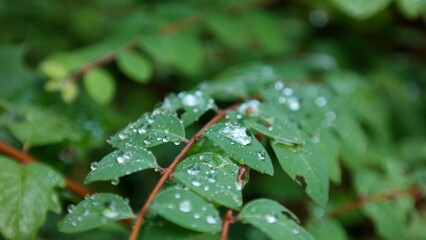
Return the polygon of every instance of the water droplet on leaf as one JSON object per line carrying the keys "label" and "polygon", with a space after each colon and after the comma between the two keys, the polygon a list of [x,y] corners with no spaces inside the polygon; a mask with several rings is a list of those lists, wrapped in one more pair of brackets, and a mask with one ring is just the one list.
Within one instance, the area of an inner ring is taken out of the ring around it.
{"label": "water droplet on leaf", "polygon": [[181,202],[180,202],[179,206],[179,210],[186,213],[191,212],[192,208],[191,202],[189,200],[185,200]]}
{"label": "water droplet on leaf", "polygon": [[119,182],[119,178],[114,178],[116,179],[111,180],[111,184],[114,185],[118,185],[120,181]]}
{"label": "water droplet on leaf", "polygon": [[273,214],[267,214],[265,217],[266,221],[270,223],[274,223],[277,222],[277,217]]}
{"label": "water droplet on leaf", "polygon": [[91,170],[96,170],[98,166],[98,162],[92,162],[90,165]]}
{"label": "water droplet on leaf", "polygon": [[250,137],[247,133],[247,129],[243,126],[238,124],[228,122],[224,125],[226,126],[221,131],[222,134],[228,138],[242,145],[247,145],[251,143],[252,142],[251,135]]}

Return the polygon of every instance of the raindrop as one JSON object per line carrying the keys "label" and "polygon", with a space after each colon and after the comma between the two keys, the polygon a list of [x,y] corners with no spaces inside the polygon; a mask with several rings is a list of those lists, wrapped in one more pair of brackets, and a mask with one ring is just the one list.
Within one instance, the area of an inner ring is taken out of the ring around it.
{"label": "raindrop", "polygon": [[299,229],[295,228],[292,230],[293,235],[294,234],[297,234],[301,231]]}
{"label": "raindrop", "polygon": [[131,159],[131,155],[130,153],[126,153],[122,155],[117,157],[116,159],[119,164],[122,164],[126,162]]}
{"label": "raindrop", "polygon": [[127,139],[128,138],[127,134],[123,133],[121,133],[117,136],[122,140]]}
{"label": "raindrop", "polygon": [[210,215],[208,215],[206,219],[207,223],[212,224],[216,224],[217,223],[217,219],[214,217]]}
{"label": "raindrop", "polygon": [[145,144],[148,145],[152,143],[152,137],[147,137],[144,141]]}
{"label": "raindrop", "polygon": [[293,89],[289,88],[284,88],[282,92],[285,96],[291,96],[293,93],[294,92]]}
{"label": "raindrop", "polygon": [[199,168],[198,164],[194,165],[191,169],[190,167],[187,171],[188,174],[193,175],[198,175],[200,171],[200,166]]}
{"label": "raindrop", "polygon": [[285,85],[281,82],[279,81],[274,84],[274,88],[277,90],[281,90],[284,86]]}
{"label": "raindrop", "polygon": [[191,202],[189,200],[185,200],[185,201],[180,202],[179,206],[179,210],[186,213],[191,212],[192,208]]}
{"label": "raindrop", "polygon": [[319,107],[324,107],[327,103],[327,99],[325,97],[321,96],[317,98],[315,102],[315,104]]}
{"label": "raindrop", "polygon": [[175,196],[176,199],[180,199],[181,197],[182,196],[178,193],[176,193]]}
{"label": "raindrop", "polygon": [[191,94],[186,94],[182,97],[182,101],[184,105],[191,107],[199,105],[201,103],[200,99],[195,96]]}
{"label": "raindrop", "polygon": [[296,111],[300,109],[300,104],[298,100],[296,99],[298,98],[291,97],[293,98],[289,98],[288,101],[288,106],[291,110]]}
{"label": "raindrop", "polygon": [[334,121],[336,118],[336,113],[332,111],[331,111],[327,113],[326,116],[329,121]]}
{"label": "raindrop", "polygon": [[198,213],[194,213],[194,215],[193,215],[195,219],[198,219],[202,216]]}
{"label": "raindrop", "polygon": [[105,209],[102,212],[103,215],[108,218],[114,218],[118,216],[119,214],[116,210],[116,208],[114,202],[111,202],[109,206]]}
{"label": "raindrop", "polygon": [[221,131],[222,134],[228,138],[242,145],[247,145],[251,143],[252,141],[251,137],[247,133],[247,129],[241,125],[227,122],[226,124],[225,122],[225,127]]}
{"label": "raindrop", "polygon": [[141,134],[141,135],[146,133],[147,131],[145,127],[141,127],[143,128],[139,128],[138,133]]}
{"label": "raindrop", "polygon": [[69,204],[71,205],[68,205],[67,209],[68,213],[72,213],[74,210],[76,206],[73,204]]}
{"label": "raindrop", "polygon": [[83,216],[86,216],[90,214],[90,211],[86,209],[83,214]]}
{"label": "raindrop", "polygon": [[266,153],[262,151],[263,152],[258,152],[258,157],[260,160],[264,160],[266,155]]}
{"label": "raindrop", "polygon": [[76,225],[77,227],[77,222],[73,221],[72,220],[71,225],[75,227]]}
{"label": "raindrop", "polygon": [[238,182],[235,182],[235,186],[238,191],[241,191],[243,187],[243,184]]}
{"label": "raindrop", "polygon": [[313,11],[312,11],[309,16],[309,21],[312,26],[317,28],[324,27],[328,22],[328,16],[326,12],[322,10],[318,9]]}
{"label": "raindrop", "polygon": [[204,191],[208,191],[209,190],[209,186],[204,186]]}
{"label": "raindrop", "polygon": [[267,214],[265,217],[266,221],[270,223],[274,223],[277,222],[277,217],[273,214]]}
{"label": "raindrop", "polygon": [[199,181],[195,181],[195,180],[191,182],[193,186],[197,187],[201,186],[201,183]]}
{"label": "raindrop", "polygon": [[283,104],[288,100],[284,97],[282,96],[278,98],[278,102],[281,104]]}
{"label": "raindrop", "polygon": [[96,170],[98,167],[98,162],[92,162],[90,165],[91,170]]}
{"label": "raindrop", "polygon": [[119,182],[119,178],[114,178],[116,179],[111,180],[111,184],[114,185],[118,185],[120,181]]}

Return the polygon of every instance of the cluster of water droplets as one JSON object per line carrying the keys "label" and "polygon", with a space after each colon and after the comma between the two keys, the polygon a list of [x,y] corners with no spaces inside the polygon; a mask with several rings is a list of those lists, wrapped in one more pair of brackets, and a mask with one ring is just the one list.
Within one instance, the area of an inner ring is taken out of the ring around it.
{"label": "cluster of water droplets", "polygon": [[294,97],[294,91],[293,89],[289,87],[285,87],[284,83],[283,83],[279,81],[274,84],[274,89],[279,92],[278,101],[279,104],[283,104],[287,105],[290,110],[297,111],[301,108],[299,100],[295,95]]}
{"label": "cluster of water droplets", "polygon": [[158,109],[157,109],[151,114],[146,113],[146,114],[136,121],[128,125],[129,126],[117,135],[120,140],[125,140],[132,136],[136,136],[132,139],[142,139],[140,140],[136,140],[137,142],[141,141],[140,144],[135,145],[144,145],[149,147],[153,144],[159,143],[174,142],[177,146],[181,141],[181,139],[173,136],[170,132],[170,128],[162,121],[158,121],[156,118],[169,117],[165,115],[175,115],[170,113],[165,113]]}
{"label": "cluster of water droplets", "polygon": [[247,134],[247,129],[243,126],[239,124],[228,122],[226,122],[224,127],[220,132],[222,135],[230,139],[234,142],[238,143],[242,145],[247,145],[251,143],[252,141],[252,137]]}
{"label": "cluster of water droplets", "polygon": [[[110,201],[106,202],[98,200],[95,195],[90,195],[92,196],[87,195],[81,203],[77,207],[73,204],[68,205],[67,210],[70,215],[68,215],[69,219],[68,219],[73,227],[76,227],[90,215],[92,214],[96,215],[100,215],[102,223],[106,223],[109,219],[114,219],[120,215],[116,201]],[[75,211],[76,214],[72,215]]]}

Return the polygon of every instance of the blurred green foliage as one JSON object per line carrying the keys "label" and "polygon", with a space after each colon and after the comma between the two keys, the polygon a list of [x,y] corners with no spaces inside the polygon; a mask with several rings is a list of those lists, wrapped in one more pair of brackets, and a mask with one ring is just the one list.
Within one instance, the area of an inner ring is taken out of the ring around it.
{"label": "blurred green foliage", "polygon": [[[368,239],[380,237],[387,239],[426,239],[423,227],[426,223],[426,210],[424,201],[403,197],[394,201],[372,204],[329,220],[320,219],[324,212],[346,202],[380,193],[425,185],[426,159],[426,95],[426,67],[426,0],[366,0],[276,1],[272,0],[168,1],[108,1],[104,0],[88,1],[17,1],[7,0],[0,3],[0,141],[28,151],[40,161],[66,176],[81,182],[90,170],[90,163],[101,159],[112,150],[104,141],[145,112],[151,110],[167,94],[197,87],[215,98],[220,107],[256,95],[272,103],[280,99],[269,91],[260,91],[267,84],[279,81],[295,85],[326,85],[331,89],[303,88],[298,93],[307,101],[315,95],[309,91],[318,91],[325,96],[330,92],[338,96],[331,106],[337,111],[332,135],[322,134],[325,144],[319,146],[325,158],[340,160],[328,163],[331,183],[329,201],[324,210],[308,201],[301,188],[287,175],[277,168],[273,177],[253,173],[244,191],[244,202],[260,197],[269,197],[283,204],[299,216],[310,233],[319,240],[331,235],[345,239]],[[10,207],[3,201],[9,192],[0,182],[0,233],[7,239],[26,239],[37,235],[42,239],[107,239],[124,238],[129,234],[118,224],[108,224],[85,233],[70,235],[58,232],[56,225],[64,215],[40,213],[34,218],[47,220],[41,229],[34,225],[23,233],[8,225]],[[143,172],[122,178],[118,187],[100,183],[89,186],[97,191],[113,191],[128,198],[132,207],[138,210],[159,176]],[[142,234],[142,239],[165,237],[163,232],[166,227],[176,239],[211,239],[210,235],[189,232],[168,222],[149,221]],[[322,115],[311,116],[309,106],[290,119],[303,127],[305,132],[315,132]],[[265,235],[260,231],[239,223],[231,226],[230,239],[265,239]],[[181,149],[170,144],[156,147],[152,150],[161,166],[166,166]],[[68,191],[59,191],[63,212],[68,205],[80,200]],[[186,133],[194,133],[207,118],[202,116],[200,122],[186,128]],[[0,168],[0,177],[7,177],[7,168]],[[39,209],[49,209],[53,203],[45,202]],[[254,124],[245,122],[260,133],[264,132]],[[279,137],[288,137],[293,132],[283,131]],[[270,76],[266,67],[271,67],[276,75]],[[190,115],[191,123],[200,117]],[[2,157],[10,166],[12,159]],[[286,165],[285,159],[279,159],[281,165]],[[47,191],[52,192],[53,184]]]}

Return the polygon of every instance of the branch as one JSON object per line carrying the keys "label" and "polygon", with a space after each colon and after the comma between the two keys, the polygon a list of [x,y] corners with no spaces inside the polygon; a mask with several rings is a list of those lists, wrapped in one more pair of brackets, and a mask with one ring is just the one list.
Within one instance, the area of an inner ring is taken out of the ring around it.
{"label": "branch", "polygon": [[390,192],[383,193],[375,195],[369,198],[365,197],[360,197],[352,201],[337,207],[326,214],[326,217],[333,218],[353,210],[358,209],[368,204],[392,200],[396,199],[403,196],[410,196],[418,201],[422,196],[422,192],[419,186],[415,186],[407,189],[397,190]]}
{"label": "branch", "polygon": [[131,234],[128,240],[137,240],[140,229],[144,221],[144,218],[152,202],[164,184],[172,175],[173,171],[193,145],[201,138],[203,133],[211,126],[216,123],[220,120],[225,117],[227,111],[236,108],[240,103],[233,105],[225,110],[217,110],[216,115],[199,130],[189,141],[169,166],[168,168],[164,169],[164,172],[162,172],[162,176],[148,197],[143,206],[140,210],[136,219],[136,221]]}
{"label": "branch", "polygon": [[[25,164],[34,163],[38,161],[32,156],[22,152],[2,141],[0,141],[0,152],[2,152],[7,155]],[[66,188],[68,189],[77,195],[81,197],[92,194],[92,192],[80,184],[70,179],[65,177],[66,184]]]}
{"label": "branch", "polygon": [[224,217],[223,216],[222,225],[222,231],[220,236],[220,240],[227,240],[227,238],[229,230],[230,224],[234,223],[235,221],[235,219],[232,214],[232,210],[230,209],[228,209]]}

